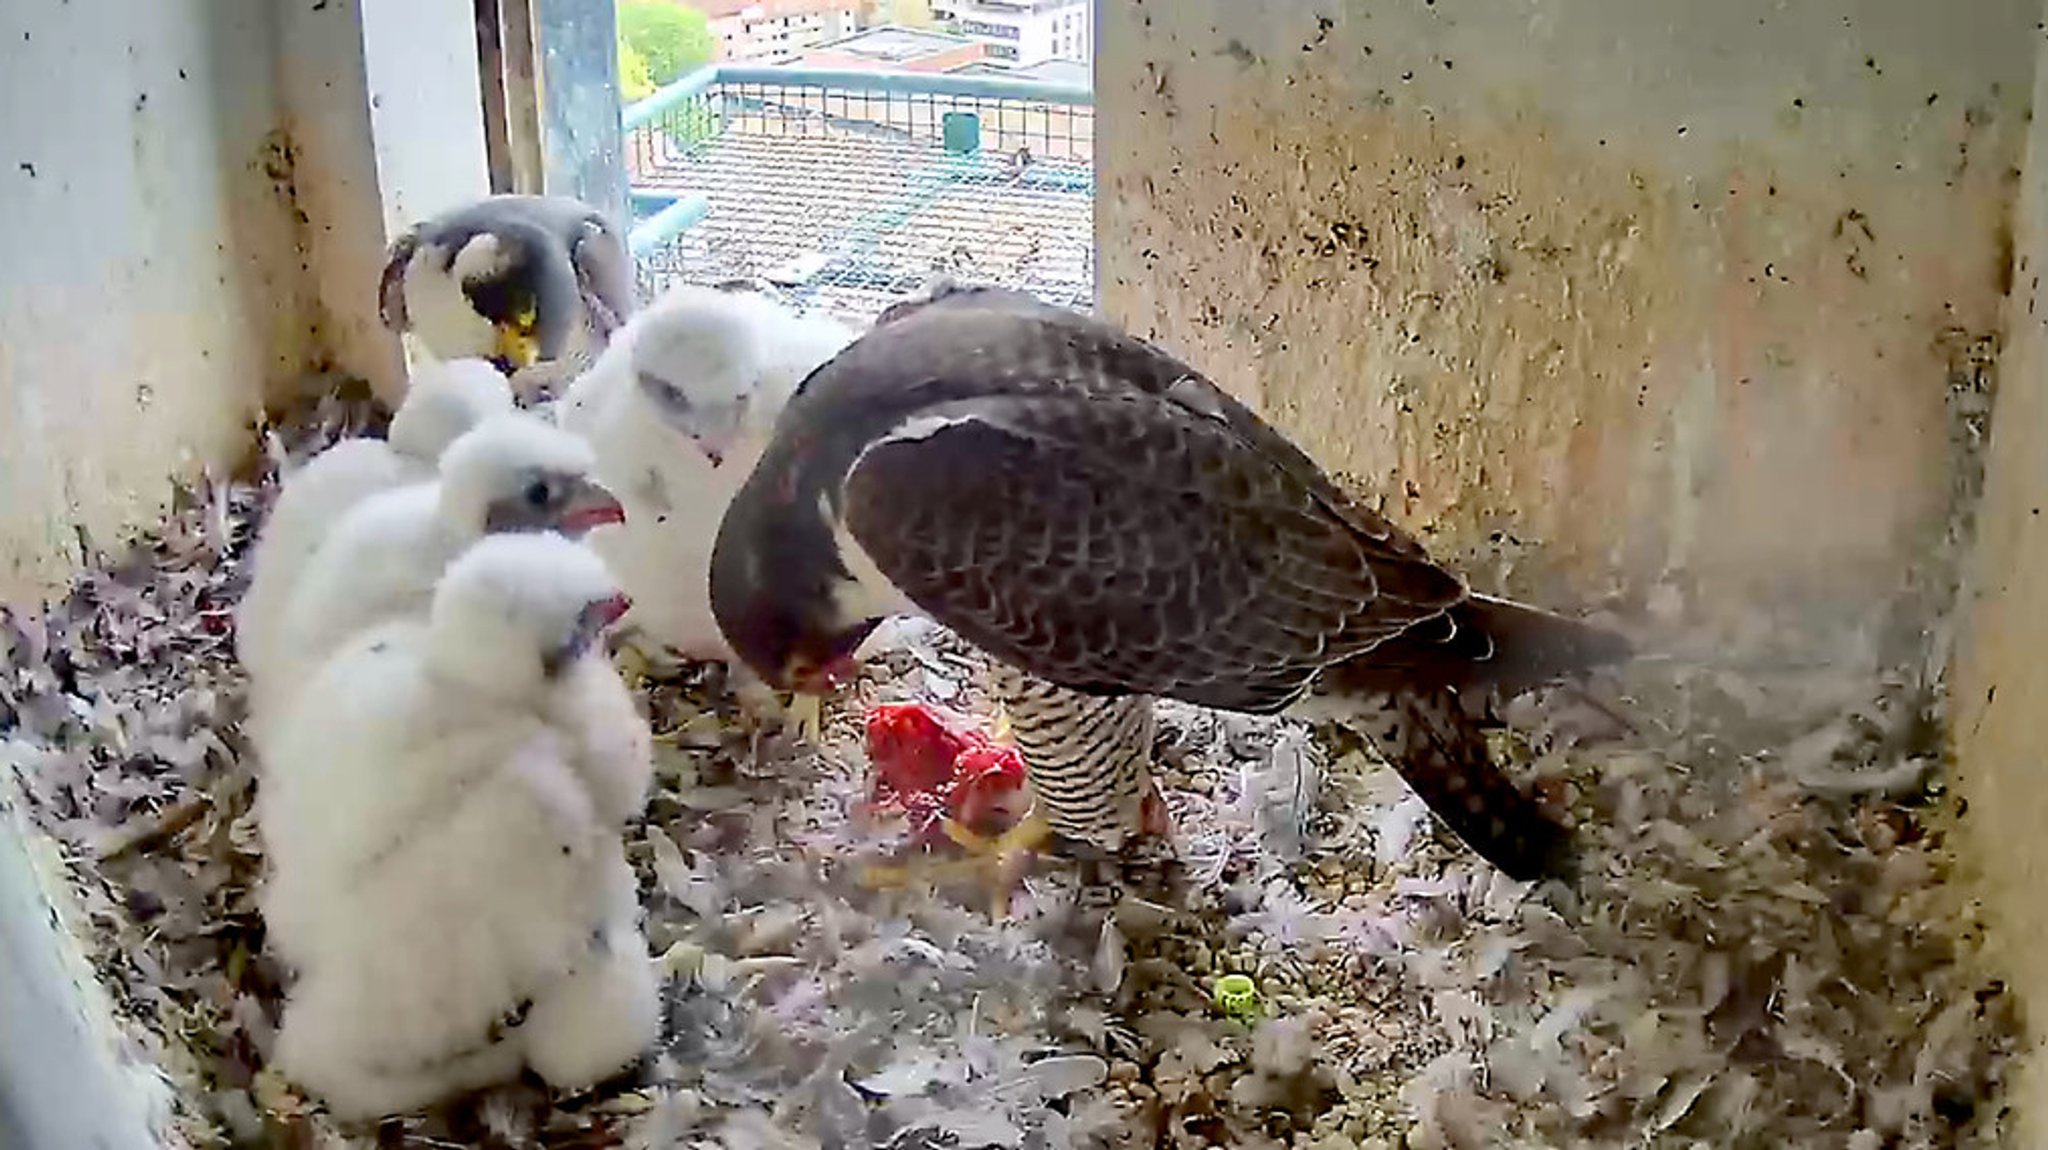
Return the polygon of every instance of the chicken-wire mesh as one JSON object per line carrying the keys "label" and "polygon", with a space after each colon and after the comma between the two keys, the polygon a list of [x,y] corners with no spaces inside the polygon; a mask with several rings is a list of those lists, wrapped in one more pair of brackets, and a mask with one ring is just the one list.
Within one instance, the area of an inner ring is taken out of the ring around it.
{"label": "chicken-wire mesh", "polygon": [[671,203],[696,204],[702,215],[672,236],[635,245],[640,289],[648,297],[674,283],[756,277],[776,283],[807,304],[860,323],[937,272],[1026,289],[1052,302],[1088,308],[1094,300],[1092,109],[1088,90],[1065,85],[933,75],[805,72],[793,69],[722,70],[710,79],[667,92],[628,113],[627,161],[640,210],[650,217]]}

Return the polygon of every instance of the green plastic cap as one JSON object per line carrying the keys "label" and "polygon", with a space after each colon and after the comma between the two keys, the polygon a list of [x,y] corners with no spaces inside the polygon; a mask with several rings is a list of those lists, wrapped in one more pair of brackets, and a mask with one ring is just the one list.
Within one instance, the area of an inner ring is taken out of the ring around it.
{"label": "green plastic cap", "polygon": [[1227,1015],[1237,1018],[1247,1018],[1259,1013],[1260,1007],[1258,990],[1252,978],[1242,974],[1230,974],[1222,977],[1216,982],[1213,993],[1215,1004]]}

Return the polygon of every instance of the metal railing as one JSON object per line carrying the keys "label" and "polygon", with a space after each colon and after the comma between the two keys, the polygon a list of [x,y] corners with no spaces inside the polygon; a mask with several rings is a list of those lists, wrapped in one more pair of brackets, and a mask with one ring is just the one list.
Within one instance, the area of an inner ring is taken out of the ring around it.
{"label": "metal railing", "polygon": [[[1059,295],[1092,298],[1093,92],[1085,86],[999,77],[774,67],[713,66],[690,75],[626,109],[623,122],[636,219],[631,241],[645,293],[674,280],[754,275],[838,298],[825,301],[855,313],[937,270],[965,271]],[[990,268],[926,266],[973,261],[979,251]]]}

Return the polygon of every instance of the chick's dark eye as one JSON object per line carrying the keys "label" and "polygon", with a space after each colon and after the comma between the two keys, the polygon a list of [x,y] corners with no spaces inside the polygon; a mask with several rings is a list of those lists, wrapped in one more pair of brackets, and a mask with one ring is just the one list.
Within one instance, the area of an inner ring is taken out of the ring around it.
{"label": "chick's dark eye", "polygon": [[641,385],[657,402],[676,411],[687,412],[691,406],[688,399],[679,388],[669,381],[652,373],[642,371],[637,374]]}
{"label": "chick's dark eye", "polygon": [[535,480],[526,487],[523,496],[526,502],[533,507],[547,507],[553,499],[553,489],[546,480]]}

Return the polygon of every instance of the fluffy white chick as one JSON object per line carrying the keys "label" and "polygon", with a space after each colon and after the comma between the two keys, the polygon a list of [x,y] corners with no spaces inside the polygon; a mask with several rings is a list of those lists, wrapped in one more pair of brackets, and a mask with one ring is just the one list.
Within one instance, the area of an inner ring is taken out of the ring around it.
{"label": "fluffy white chick", "polygon": [[488,417],[514,411],[512,388],[504,375],[485,360],[470,357],[445,361],[423,361],[413,373],[407,394],[391,421],[386,437],[394,449],[412,459],[436,461],[455,440]]}
{"label": "fluffy white chick", "polygon": [[660,1038],[660,982],[645,936],[637,922],[638,907],[634,890],[628,887],[626,912],[612,914],[568,973],[538,993],[518,1033],[526,1064],[557,1090],[574,1091],[590,1088],[614,1076]]}
{"label": "fluffy white chick", "polygon": [[353,506],[313,553],[276,626],[272,652],[250,682],[250,731],[261,755],[270,718],[314,666],[349,636],[388,618],[424,612],[445,566],[485,534],[555,530],[573,537],[625,515],[617,499],[592,474],[596,463],[587,442],[532,415],[514,412],[490,417],[456,439],[443,454],[438,479],[378,493]]}
{"label": "fluffy white chick", "polygon": [[[517,702],[534,680],[517,610],[536,595],[515,581],[518,576],[592,587],[614,579],[593,552],[556,533],[489,535],[449,567],[426,612],[399,614],[349,637],[259,735],[265,768],[257,813],[274,871],[273,889],[297,888],[299,893],[282,898],[271,936],[286,961],[300,965],[311,947],[293,915],[322,917],[322,900],[335,894],[332,883],[307,889],[308,877],[344,873],[349,862],[384,848],[356,846],[429,798],[412,775],[372,780],[379,809],[346,792],[357,775],[341,763],[362,761],[351,743],[321,735],[336,715],[387,712],[402,718],[418,689],[425,643],[441,635],[425,669],[439,674],[425,683],[454,698],[503,668],[503,687]],[[616,833],[643,811],[652,774],[652,738],[630,692],[606,658],[576,658],[560,664],[543,662],[546,690],[531,695],[532,714],[557,738],[557,749],[585,787],[592,819]],[[354,819],[331,821],[337,802],[360,812]],[[446,737],[459,740],[469,716],[458,713]],[[620,615],[628,602],[622,594],[606,603]]]}
{"label": "fluffy white chick", "polygon": [[829,317],[800,314],[758,291],[682,285],[671,289],[635,316],[613,340],[591,370],[571,385],[556,413],[562,425],[589,438],[599,458],[599,477],[619,495],[627,510],[627,522],[595,531],[590,540],[636,600],[627,627],[641,638],[691,659],[730,659],[730,650],[709,609],[708,560],[725,507],[751,470],[786,402],[809,373],[848,345],[858,333]]}
{"label": "fluffy white chick", "polygon": [[610,574],[590,550],[553,533],[490,535],[449,566],[426,618],[401,618],[359,634],[319,669],[277,730],[277,750],[295,757],[294,769],[264,782],[257,813],[273,870],[261,897],[269,935],[301,973],[287,1000],[274,1057],[278,1067],[346,1121],[402,1113],[512,1075],[523,1061],[563,1089],[593,1085],[633,1062],[658,1032],[658,997],[618,827],[600,795],[627,796],[636,808],[650,772],[645,723],[636,716],[638,760],[595,762],[558,720],[600,675],[624,692],[603,654],[600,637],[628,605]]}
{"label": "fluffy white chick", "polygon": [[504,376],[480,358],[425,364],[416,372],[384,438],[355,438],[332,445],[286,477],[254,547],[252,579],[236,610],[235,640],[237,657],[253,676],[267,676],[278,621],[308,560],[329,530],[351,507],[377,493],[432,478],[441,455],[456,438],[487,417],[513,410],[513,398]]}

